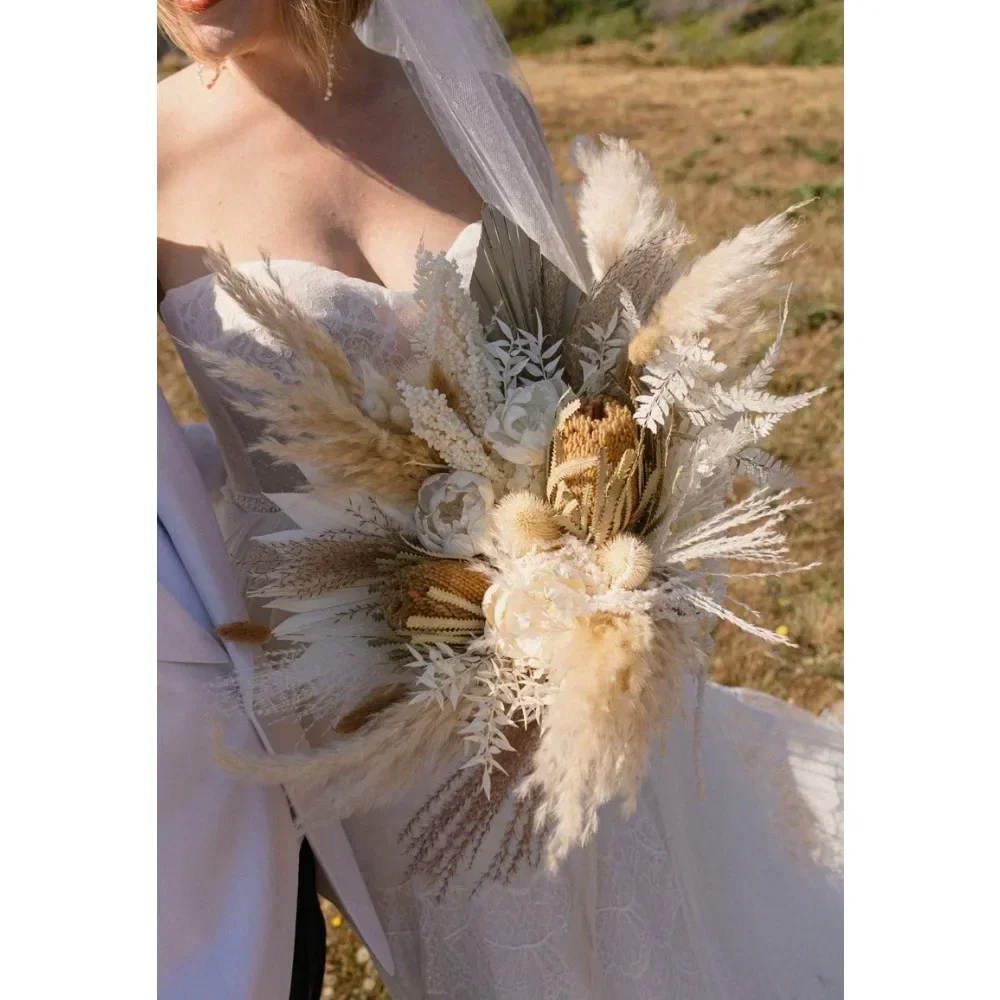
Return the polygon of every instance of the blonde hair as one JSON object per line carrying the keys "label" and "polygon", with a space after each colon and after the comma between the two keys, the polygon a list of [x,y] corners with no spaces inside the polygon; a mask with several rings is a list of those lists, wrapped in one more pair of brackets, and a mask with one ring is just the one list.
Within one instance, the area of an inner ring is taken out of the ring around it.
{"label": "blonde hair", "polygon": [[[313,79],[320,85],[325,84],[331,54],[335,52],[340,37],[367,15],[376,0],[279,0],[283,30],[288,41]],[[197,47],[182,15],[178,13],[173,0],[157,0],[158,22],[164,33],[181,49],[194,58],[199,58]]]}

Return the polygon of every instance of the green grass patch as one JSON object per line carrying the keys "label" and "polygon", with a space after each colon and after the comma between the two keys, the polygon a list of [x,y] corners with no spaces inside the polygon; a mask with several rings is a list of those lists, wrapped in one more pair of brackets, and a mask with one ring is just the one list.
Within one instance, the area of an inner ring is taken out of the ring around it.
{"label": "green grass patch", "polygon": [[675,0],[489,0],[492,10],[516,53],[529,54],[612,41],[631,41],[644,60],[657,64],[709,66],[735,63],[809,65],[843,64],[843,0],[751,0],[750,4],[732,3],[707,11],[687,11]]}

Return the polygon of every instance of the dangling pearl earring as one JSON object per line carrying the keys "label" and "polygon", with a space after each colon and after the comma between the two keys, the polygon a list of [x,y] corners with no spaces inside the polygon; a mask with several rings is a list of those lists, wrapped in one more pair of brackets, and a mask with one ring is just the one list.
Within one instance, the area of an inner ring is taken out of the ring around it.
{"label": "dangling pearl earring", "polygon": [[323,102],[330,102],[333,92],[334,68],[334,56],[332,52],[328,55],[327,64],[327,84]]}
{"label": "dangling pearl earring", "polygon": [[199,63],[197,70],[199,81],[205,89],[212,89],[219,79],[221,72],[225,64],[223,63],[216,66],[212,78],[206,83],[204,75],[205,66]]}

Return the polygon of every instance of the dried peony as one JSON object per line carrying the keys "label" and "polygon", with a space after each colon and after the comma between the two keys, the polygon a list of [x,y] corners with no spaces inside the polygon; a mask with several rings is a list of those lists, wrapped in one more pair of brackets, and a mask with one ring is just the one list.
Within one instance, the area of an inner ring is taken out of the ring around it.
{"label": "dried peony", "polygon": [[483,437],[499,455],[508,461],[523,466],[539,466],[545,462],[560,401],[567,388],[560,379],[547,379],[520,387],[512,391],[493,413],[487,422]]}
{"label": "dried peony", "polygon": [[514,660],[531,660],[543,665],[560,654],[565,642],[569,642],[581,621],[591,614],[593,596],[606,589],[606,577],[585,546],[568,539],[558,552],[538,552],[526,557],[507,561],[500,575],[483,598],[483,609],[488,625],[488,635],[498,652]]}
{"label": "dried peony", "polygon": [[458,471],[433,475],[424,481],[419,490],[415,515],[416,530],[421,543],[430,551],[456,557],[470,558],[481,552],[486,541],[488,514],[494,502],[494,492],[490,480],[472,472]]}

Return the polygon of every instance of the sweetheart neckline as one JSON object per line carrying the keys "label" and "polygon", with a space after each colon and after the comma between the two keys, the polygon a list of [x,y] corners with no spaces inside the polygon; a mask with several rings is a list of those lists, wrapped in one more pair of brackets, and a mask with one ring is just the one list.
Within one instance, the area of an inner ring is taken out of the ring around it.
{"label": "sweetheart neckline", "polygon": [[[325,272],[343,281],[373,289],[388,295],[413,295],[414,289],[393,289],[379,283],[347,274],[340,270],[310,261],[294,258],[270,259],[270,265],[293,264]],[[206,281],[214,281],[215,275],[210,272],[182,284],[166,290],[163,294],[163,302],[176,293],[188,290]],[[470,230],[480,225],[479,221],[468,224],[457,236],[452,244],[443,252],[449,256],[462,243],[465,236]],[[233,263],[233,267],[238,270],[264,266],[267,262],[263,258]]]}

